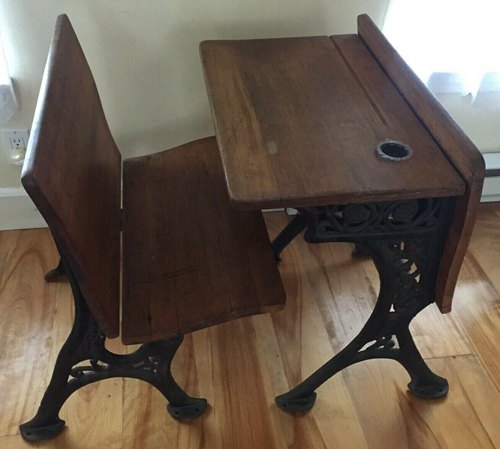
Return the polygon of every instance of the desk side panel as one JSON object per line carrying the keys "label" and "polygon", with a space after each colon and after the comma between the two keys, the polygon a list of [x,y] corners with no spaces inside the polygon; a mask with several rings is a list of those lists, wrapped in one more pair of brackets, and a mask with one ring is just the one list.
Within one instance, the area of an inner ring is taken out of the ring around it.
{"label": "desk side panel", "polygon": [[451,227],[442,258],[438,277],[435,300],[441,311],[445,313],[450,311],[454,291],[459,272],[469,243],[476,217],[483,184],[485,166],[483,157],[476,147],[422,82],[405,62],[367,15],[360,15],[358,19],[358,34],[375,58],[446,155],[467,183],[467,189],[464,195],[458,198]]}

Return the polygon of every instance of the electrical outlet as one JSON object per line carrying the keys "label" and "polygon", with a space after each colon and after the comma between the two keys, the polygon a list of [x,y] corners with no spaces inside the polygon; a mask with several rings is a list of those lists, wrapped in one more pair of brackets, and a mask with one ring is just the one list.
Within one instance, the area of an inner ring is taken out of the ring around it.
{"label": "electrical outlet", "polygon": [[24,148],[24,150],[27,146],[28,140],[28,129],[3,129],[2,132],[4,142],[7,149],[16,150],[14,149]]}
{"label": "electrical outlet", "polygon": [[3,129],[2,134],[4,145],[7,152],[7,157],[10,163],[16,165],[22,165],[25,157],[26,148],[28,143],[28,129]]}

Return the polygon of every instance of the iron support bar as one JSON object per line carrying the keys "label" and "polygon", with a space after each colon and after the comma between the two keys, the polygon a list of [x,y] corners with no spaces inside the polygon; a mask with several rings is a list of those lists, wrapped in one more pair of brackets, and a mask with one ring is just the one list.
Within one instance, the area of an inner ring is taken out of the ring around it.
{"label": "iron support bar", "polygon": [[307,216],[299,213],[300,214],[295,215],[292,219],[272,242],[272,246],[275,258],[276,261],[280,262],[280,255],[284,248],[299,234],[306,229],[307,225]]}

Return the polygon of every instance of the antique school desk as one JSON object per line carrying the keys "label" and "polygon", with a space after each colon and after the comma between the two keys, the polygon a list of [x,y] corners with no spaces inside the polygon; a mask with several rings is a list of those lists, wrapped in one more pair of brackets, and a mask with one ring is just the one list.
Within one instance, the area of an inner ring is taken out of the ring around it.
{"label": "antique school desk", "polygon": [[358,16],[358,35],[246,40],[204,41],[199,47],[231,204],[236,208],[247,209],[294,207],[299,211],[273,243],[276,257],[292,239],[305,230],[304,239],[312,243],[347,241],[365,249],[372,257],[380,277],[380,291],[376,305],[365,326],[348,346],[291,391],[276,398],[278,406],[287,411],[305,411],[313,406],[317,388],[335,373],[354,363],[373,358],[391,358],[401,363],[410,375],[409,390],[418,396],[432,398],[444,396],[448,390],[447,381],[430,370],[416,348],[408,327],[413,317],[430,303],[435,302],[443,313],[450,311],[456,281],[471,233],[481,192],[484,174],[484,162],[479,152],[395,51],[367,15]]}

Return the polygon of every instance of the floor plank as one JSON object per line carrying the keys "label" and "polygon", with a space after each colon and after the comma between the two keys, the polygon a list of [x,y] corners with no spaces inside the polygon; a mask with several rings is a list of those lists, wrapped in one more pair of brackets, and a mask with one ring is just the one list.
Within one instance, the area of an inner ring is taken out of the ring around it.
{"label": "floor plank", "polygon": [[473,255],[469,253],[464,262],[460,275],[453,306],[454,318],[470,341],[474,351],[486,371],[496,386],[497,390],[500,391],[500,295]]}
{"label": "floor plank", "polygon": [[[356,400],[358,416],[371,449],[384,449],[388,447],[395,447],[403,449],[416,449],[475,448],[480,449],[500,447],[500,440],[493,444],[489,435],[485,430],[469,397],[476,393],[464,388],[455,369],[454,357],[431,359],[428,363],[432,369],[446,377],[450,383],[450,392],[445,399],[430,401],[417,398],[407,392],[405,386],[409,379],[407,375],[399,365],[391,361],[372,361],[348,368],[343,373],[349,388]],[[500,409],[491,407],[490,411],[494,412],[496,418],[500,417]],[[487,378],[483,372],[481,380],[486,382]],[[461,375],[467,379],[467,372]],[[476,363],[476,369],[480,366]],[[458,358],[473,356],[462,356]]]}
{"label": "floor plank", "polygon": [[33,231],[13,231],[0,233],[0,342],[0,390],[2,409],[0,416],[0,436],[11,435],[18,433],[18,424],[32,414],[44,391],[52,361],[48,354],[52,347],[51,332],[53,327],[55,314],[55,305],[58,294],[57,286],[45,283],[43,279],[44,272],[48,270],[55,258],[53,244],[47,232]]}
{"label": "floor plank", "polygon": [[499,261],[500,247],[500,203],[488,203],[480,205],[480,212],[474,230],[473,237],[469,246],[469,253],[474,256],[492,284],[499,293],[500,291],[500,265]]}

